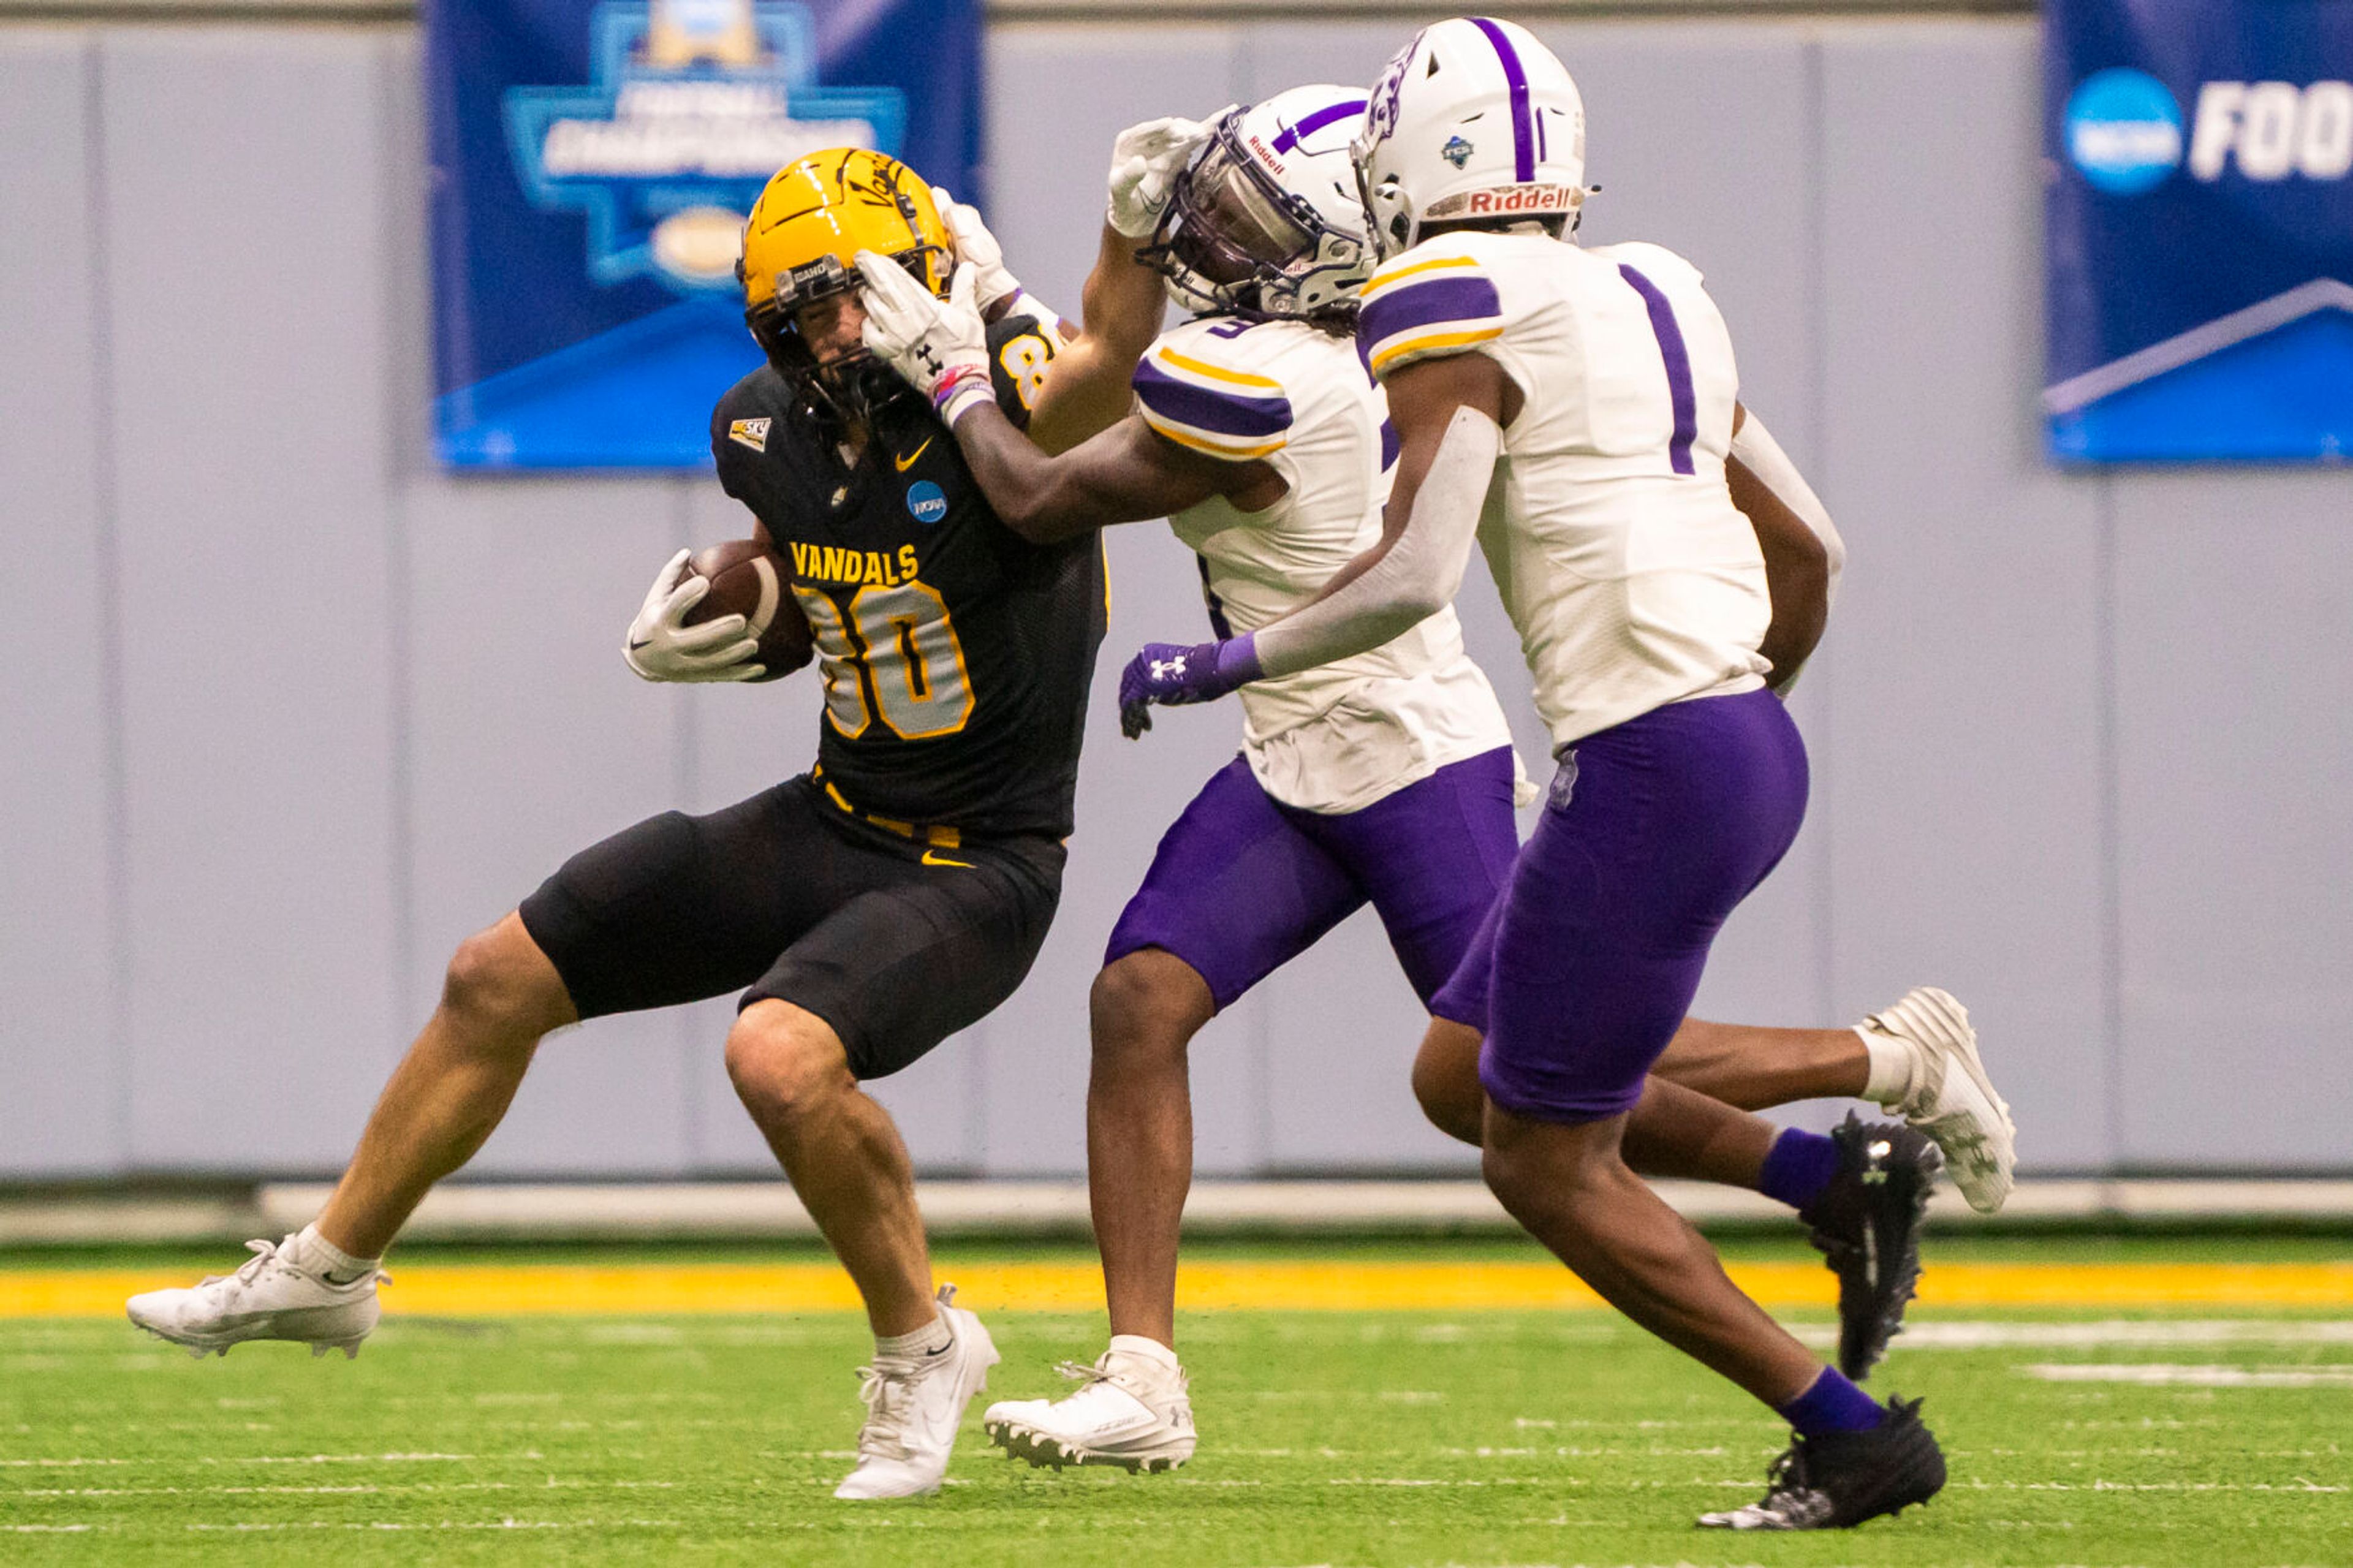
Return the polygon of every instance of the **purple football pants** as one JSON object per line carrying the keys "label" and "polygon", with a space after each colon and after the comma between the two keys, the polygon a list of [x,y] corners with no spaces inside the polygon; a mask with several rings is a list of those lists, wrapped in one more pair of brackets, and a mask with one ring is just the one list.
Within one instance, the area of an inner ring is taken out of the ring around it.
{"label": "purple football pants", "polygon": [[1484,1030],[1480,1079],[1494,1104],[1528,1119],[1566,1123],[1595,1121],[1629,1111],[1640,1098],[1647,1072],[1674,1036],[1696,992],[1712,942],[1728,914],[1783,858],[1803,820],[1809,777],[1803,742],[1778,699],[1761,691],[1673,703],[1578,741],[1564,756],[1538,825],[1459,970],[1431,1003],[1433,1014]]}
{"label": "purple football pants", "polygon": [[1456,969],[1510,871],[1517,847],[1512,753],[1506,746],[1447,766],[1357,812],[1326,816],[1283,805],[1266,794],[1240,756],[1212,776],[1163,837],[1147,875],[1111,933],[1105,963],[1150,946],[1168,951],[1200,973],[1221,1010],[1368,901],[1378,914],[1407,977],[1425,1004]]}

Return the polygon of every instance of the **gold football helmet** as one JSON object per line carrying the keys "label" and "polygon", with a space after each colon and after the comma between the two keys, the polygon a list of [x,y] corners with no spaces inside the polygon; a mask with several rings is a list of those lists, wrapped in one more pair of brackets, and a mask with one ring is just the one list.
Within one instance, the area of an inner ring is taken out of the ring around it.
{"label": "gold football helmet", "polygon": [[854,414],[859,396],[862,352],[819,365],[794,325],[794,311],[818,300],[858,288],[861,280],[853,262],[858,251],[870,250],[896,259],[936,294],[944,296],[954,263],[951,237],[924,181],[894,158],[866,149],[840,148],[813,153],[783,169],[769,181],[747,218],[738,274],[744,289],[746,322],[778,372],[831,413]]}

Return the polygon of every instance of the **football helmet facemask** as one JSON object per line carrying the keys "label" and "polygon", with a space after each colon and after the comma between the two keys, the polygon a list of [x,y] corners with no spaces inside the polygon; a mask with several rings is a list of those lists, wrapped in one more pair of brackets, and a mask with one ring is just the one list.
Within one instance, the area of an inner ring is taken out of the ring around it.
{"label": "football helmet facemask", "polygon": [[744,288],[746,324],[774,366],[813,416],[828,424],[864,420],[876,405],[909,392],[904,383],[860,346],[820,359],[799,331],[796,314],[809,304],[860,288],[854,256],[864,249],[892,258],[934,293],[944,297],[954,263],[951,235],[924,181],[898,161],[871,150],[841,148],[812,153],[776,173],[748,215],[737,275]]}
{"label": "football helmet facemask", "polygon": [[1356,291],[1375,265],[1348,153],[1348,139],[1364,110],[1365,97],[1358,89],[1320,84],[1296,88],[1221,116],[1176,186],[1151,244],[1137,251],[1139,260],[1163,273],[1170,296],[1189,310],[1253,319],[1320,319],[1339,323],[1353,314]]}

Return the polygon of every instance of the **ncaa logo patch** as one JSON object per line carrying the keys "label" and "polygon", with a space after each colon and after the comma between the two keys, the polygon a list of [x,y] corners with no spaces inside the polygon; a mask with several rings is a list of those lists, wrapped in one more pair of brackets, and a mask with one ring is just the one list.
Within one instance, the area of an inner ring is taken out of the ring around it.
{"label": "ncaa logo patch", "polygon": [[2113,195],[2137,195],[2159,185],[2181,163],[2184,155],[2184,117],[2173,94],[2155,76],[2131,68],[2116,68],[2094,73],[2075,89],[2065,107],[2063,132],[2068,159],[2094,187]]}
{"label": "ncaa logo patch", "polygon": [[1451,138],[1441,150],[1440,155],[1459,170],[1464,167],[1474,152],[1473,144],[1458,135]]}
{"label": "ncaa logo patch", "polygon": [[910,513],[919,521],[928,525],[939,523],[947,514],[948,505],[944,493],[937,484],[927,480],[913,484],[906,492],[905,501]]}

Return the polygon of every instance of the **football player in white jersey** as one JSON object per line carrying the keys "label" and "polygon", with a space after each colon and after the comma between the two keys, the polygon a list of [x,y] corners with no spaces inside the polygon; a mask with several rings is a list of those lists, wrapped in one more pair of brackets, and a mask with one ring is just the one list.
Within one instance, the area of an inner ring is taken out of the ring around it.
{"label": "football player in white jersey", "polygon": [[1729,1281],[1709,1246],[1633,1173],[1634,1123],[1724,919],[1785,854],[1802,820],[1808,773],[1802,740],[1767,685],[1772,600],[1756,531],[1732,502],[1725,474],[1741,416],[1730,337],[1695,268],[1654,245],[1587,250],[1567,242],[1585,195],[1582,102],[1566,68],[1524,28],[1479,17],[1441,22],[1415,36],[1374,89],[1353,153],[1383,265],[1365,287],[1357,335],[1368,369],[1384,383],[1403,447],[1382,536],[1303,610],[1198,650],[1155,644],[1131,664],[1124,689],[1143,701],[1200,700],[1383,646],[1451,603],[1476,537],[1518,629],[1559,763],[1545,811],[1483,931],[1432,1011],[1482,1028],[1483,1168],[1504,1206],[1608,1300],[1782,1413],[1796,1435],[1762,1501],[1703,1522],[1763,1530],[1843,1527],[1927,1500],[1945,1481],[1943,1458],[1913,1404],[1880,1405],[1790,1337]]}
{"label": "football player in white jersey", "polygon": [[[1195,1439],[1172,1339],[1178,1221],[1190,1173],[1187,1044],[1207,1019],[1369,900],[1425,1003],[1466,952],[1515,851],[1513,760],[1500,708],[1444,612],[1380,649],[1246,690],[1245,754],[1212,779],[1166,837],[1149,876],[1115,929],[1093,998],[1095,1066],[1090,1091],[1090,1163],[1113,1328],[1113,1346],[1071,1398],[992,1406],[991,1434],[1031,1461],[1166,1468],[1189,1457]],[[1377,389],[1349,344],[1347,298],[1371,268],[1345,142],[1364,100],[1353,89],[1315,86],[1221,116],[1189,169],[1182,122],[1155,121],[1122,135],[1103,255],[1087,286],[1086,332],[1048,368],[1031,411],[1030,438],[1054,451],[1121,419],[1133,369],[1135,411],[1121,432],[1058,464],[975,434],[977,464],[995,464],[995,500],[1038,534],[1162,513],[1198,552],[1215,627],[1252,629],[1295,606],[1376,537],[1393,447]],[[1848,1352],[1858,1372],[1879,1353],[1909,1290],[1926,1139],[1901,1129],[1842,1129],[1838,1141],[1770,1126],[1662,1086],[1631,1134],[1645,1168],[1756,1187],[1799,1207],[1840,1269]],[[1976,1061],[1957,1004],[1924,991],[1852,1031],[1764,1030],[1692,1021],[1658,1070],[1749,1107],[1871,1090],[1900,1107],[1910,1081],[1968,1078],[1944,1069],[1957,1051]],[[1744,504],[1788,569],[1774,573],[1776,649],[1791,676],[1822,627],[1837,538],[1818,503],[1775,447],[1771,486],[1740,468]],[[1474,1145],[1479,1140],[1475,1027],[1437,1026],[1414,1082],[1434,1122]],[[958,354],[934,310],[909,297],[902,318],[887,298],[871,300],[878,350],[930,389]],[[1691,1161],[1674,1133],[1676,1104],[1703,1106],[1717,1137],[1710,1159]],[[1173,298],[1200,314],[1135,355],[1160,319],[1160,275]],[[1165,178],[1166,207],[1134,197],[1144,177]]]}

